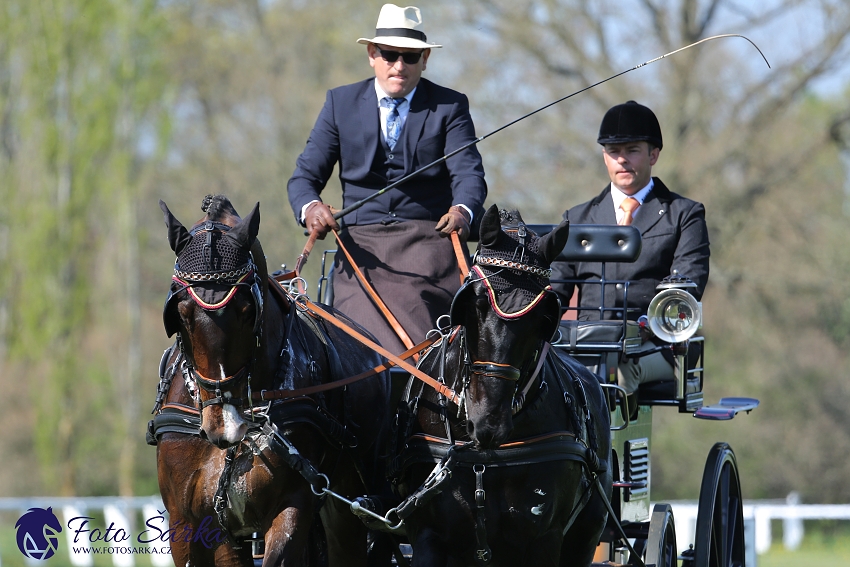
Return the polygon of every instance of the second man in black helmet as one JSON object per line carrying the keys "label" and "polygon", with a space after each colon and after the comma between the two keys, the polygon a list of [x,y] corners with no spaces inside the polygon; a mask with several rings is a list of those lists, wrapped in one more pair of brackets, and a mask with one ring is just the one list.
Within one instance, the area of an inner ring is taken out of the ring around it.
{"label": "second man in black helmet", "polygon": [[[663,144],[661,129],[655,114],[648,108],[632,100],[609,109],[601,123],[598,139],[610,182],[598,196],[565,212],[563,216],[573,224],[631,224],[640,230],[643,247],[637,262],[610,264],[606,268],[606,280],[629,280],[628,308],[637,307],[641,311],[627,314],[633,321],[645,313],[660,281],[674,273],[691,279],[697,286],[690,291],[699,301],[709,278],[709,242],[703,205],[670,191],[658,177],[652,177],[651,172],[659,157]],[[673,357],[669,351],[661,351],[636,359],[620,362],[618,380],[628,393],[634,393],[640,383],[674,378]],[[575,263],[555,262],[552,266],[553,287],[560,295],[564,304],[568,304],[576,286],[553,281],[559,279],[600,280],[600,265],[596,263]],[[578,307],[597,308],[601,301],[601,285],[588,283],[578,285]],[[605,307],[623,306],[622,286],[606,286]],[[599,311],[579,310],[578,320],[599,319]],[[605,318],[621,318],[623,312],[609,311]],[[649,350],[656,346],[648,339],[641,349]]]}

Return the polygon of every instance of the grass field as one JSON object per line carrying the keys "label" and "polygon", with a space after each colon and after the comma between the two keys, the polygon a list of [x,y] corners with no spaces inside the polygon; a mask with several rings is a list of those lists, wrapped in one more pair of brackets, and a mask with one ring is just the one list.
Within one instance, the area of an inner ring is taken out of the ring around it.
{"label": "grass field", "polygon": [[846,522],[806,522],[806,534],[800,548],[792,552],[785,550],[781,543],[781,539],[772,546],[769,552],[758,557],[757,567],[807,567],[850,566],[850,525]]}

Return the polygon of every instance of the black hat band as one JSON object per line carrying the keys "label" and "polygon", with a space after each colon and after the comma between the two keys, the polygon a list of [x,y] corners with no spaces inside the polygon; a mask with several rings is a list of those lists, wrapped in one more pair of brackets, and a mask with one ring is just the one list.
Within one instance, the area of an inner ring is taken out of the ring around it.
{"label": "black hat band", "polygon": [[376,37],[384,37],[388,36],[397,37],[404,37],[419,40],[426,43],[426,34],[418,30],[406,28],[376,28]]}

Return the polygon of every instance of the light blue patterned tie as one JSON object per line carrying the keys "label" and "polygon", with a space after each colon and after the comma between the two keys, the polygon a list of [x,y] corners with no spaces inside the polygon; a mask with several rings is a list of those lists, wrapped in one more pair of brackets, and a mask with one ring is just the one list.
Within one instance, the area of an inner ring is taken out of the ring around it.
{"label": "light blue patterned tie", "polygon": [[390,109],[386,120],[387,143],[391,151],[396,144],[400,135],[401,127],[401,119],[397,108],[407,99],[403,98],[395,98],[385,97],[381,99],[381,106]]}

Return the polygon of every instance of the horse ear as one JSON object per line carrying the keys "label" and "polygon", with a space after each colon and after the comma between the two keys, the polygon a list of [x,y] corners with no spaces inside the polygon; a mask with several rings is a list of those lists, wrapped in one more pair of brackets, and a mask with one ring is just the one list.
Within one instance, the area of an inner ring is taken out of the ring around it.
{"label": "horse ear", "polygon": [[541,238],[538,243],[538,252],[546,264],[551,264],[561,252],[567,243],[569,232],[569,221],[564,219],[556,228],[546,235]]}
{"label": "horse ear", "polygon": [[160,200],[159,205],[164,214],[165,222],[168,228],[168,237],[169,243],[176,256],[179,256],[182,251],[192,238],[188,231],[174,216],[170,211],[164,201]]}
{"label": "horse ear", "polygon": [[255,241],[258,234],[260,221],[259,201],[250,213],[238,224],[225,234],[226,237],[232,239],[237,246],[241,249],[249,250]]}
{"label": "horse ear", "polygon": [[494,204],[487,210],[482,218],[479,233],[479,244],[483,247],[491,247],[496,244],[498,237],[501,232],[501,223],[497,205]]}

